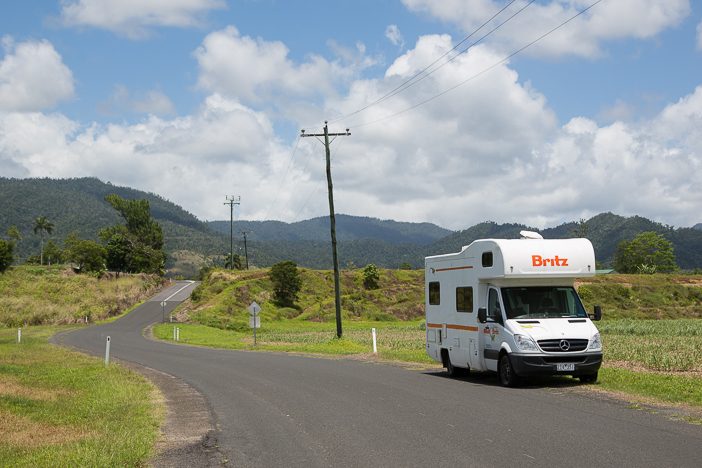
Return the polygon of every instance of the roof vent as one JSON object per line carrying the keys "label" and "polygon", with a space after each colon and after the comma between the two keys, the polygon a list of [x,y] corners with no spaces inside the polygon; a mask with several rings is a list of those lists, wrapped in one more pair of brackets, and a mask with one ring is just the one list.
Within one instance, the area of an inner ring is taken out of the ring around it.
{"label": "roof vent", "polygon": [[520,231],[520,236],[521,234],[522,239],[543,239],[542,235],[536,232],[523,230],[524,231]]}

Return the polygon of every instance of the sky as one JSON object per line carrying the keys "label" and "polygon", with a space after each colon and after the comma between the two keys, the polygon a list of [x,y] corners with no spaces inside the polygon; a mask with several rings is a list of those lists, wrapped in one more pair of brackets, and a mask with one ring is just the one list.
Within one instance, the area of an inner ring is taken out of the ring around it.
{"label": "sky", "polygon": [[316,138],[299,138],[300,130],[319,134],[328,119],[330,132],[351,131],[331,144],[335,212],[412,222],[431,222],[450,229],[462,229],[483,221],[518,222],[542,229],[608,211],[625,216],[639,215],[680,228],[702,223],[702,3],[688,0],[319,0],[35,0],[0,4],[0,177],[90,177],[159,194],[204,220],[228,219],[225,196],[241,196],[237,219],[295,221],[328,215],[324,147]]}

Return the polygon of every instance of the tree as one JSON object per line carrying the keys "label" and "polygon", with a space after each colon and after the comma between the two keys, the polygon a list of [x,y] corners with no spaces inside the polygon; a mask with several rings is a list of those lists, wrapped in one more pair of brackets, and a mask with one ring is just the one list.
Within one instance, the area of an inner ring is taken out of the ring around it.
{"label": "tree", "polygon": [[291,261],[284,261],[276,264],[271,267],[270,274],[270,278],[273,284],[274,294],[274,298],[279,305],[287,307],[292,307],[297,299],[297,296],[301,288],[302,282],[296,263]]}
{"label": "tree", "polygon": [[100,231],[99,236],[105,245],[107,267],[116,271],[155,273],[162,274],[165,263],[165,254],[163,250],[163,234],[161,226],[151,217],[149,202],[145,200],[127,200],[113,194],[105,197],[106,201],[120,213],[127,224],[113,226]]}
{"label": "tree", "polygon": [[369,264],[365,266],[362,272],[363,278],[363,285],[365,289],[378,289],[379,285],[379,272],[377,267],[373,264]]}
{"label": "tree", "polygon": [[584,218],[580,218],[580,220],[576,223],[576,227],[573,230],[573,237],[580,238],[587,238],[589,232],[587,222]]}
{"label": "tree", "polygon": [[44,248],[44,257],[47,258],[47,262],[49,265],[53,263],[62,263],[64,260],[64,254],[63,250],[56,245],[53,241],[49,240]]}
{"label": "tree", "polygon": [[620,243],[615,254],[614,265],[615,269],[622,273],[642,273],[671,272],[678,269],[675,259],[673,244],[660,234],[653,232],[644,232],[639,234],[629,241],[625,240]]}
{"label": "tree", "polygon": [[[18,247],[19,251],[19,243],[21,242],[22,238],[21,232],[19,230],[15,225],[11,225],[7,231],[7,235],[12,243],[14,251],[14,247]],[[19,260],[19,255],[17,255],[17,260]]]}
{"label": "tree", "polygon": [[0,239],[0,273],[4,272],[12,265],[14,258],[14,242]]}
{"label": "tree", "polygon": [[107,253],[106,248],[96,242],[90,240],[80,239],[74,232],[65,240],[66,248],[66,255],[70,261],[76,264],[77,268],[81,272],[99,272],[105,270],[105,260]]}
{"label": "tree", "polygon": [[54,226],[45,216],[40,216],[35,219],[33,230],[34,234],[39,233],[41,238],[40,259],[40,264],[43,264],[43,255],[44,247],[43,249],[44,237],[44,233],[48,234],[52,234]]}

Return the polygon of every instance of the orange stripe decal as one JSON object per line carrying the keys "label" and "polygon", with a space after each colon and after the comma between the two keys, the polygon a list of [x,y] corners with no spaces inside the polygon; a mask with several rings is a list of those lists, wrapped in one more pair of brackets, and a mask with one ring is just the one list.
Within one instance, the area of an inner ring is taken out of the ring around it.
{"label": "orange stripe decal", "polygon": [[468,266],[454,267],[447,268],[435,269],[434,271],[438,273],[438,272],[447,271],[461,270],[468,269],[473,269],[473,266],[469,265]]}
{"label": "orange stripe decal", "polygon": [[[477,326],[473,326],[453,324],[448,324],[445,326],[449,329],[461,330],[474,331],[476,332],[480,330]],[[442,324],[428,323],[427,322],[427,327],[430,328],[442,328],[443,326]]]}

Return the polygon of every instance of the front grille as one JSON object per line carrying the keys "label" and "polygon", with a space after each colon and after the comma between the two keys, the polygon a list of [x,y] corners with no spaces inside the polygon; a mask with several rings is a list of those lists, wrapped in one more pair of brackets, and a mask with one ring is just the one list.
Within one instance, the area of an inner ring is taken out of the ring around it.
{"label": "front grille", "polygon": [[547,340],[539,340],[538,344],[544,352],[577,352],[585,350],[588,344],[588,339],[549,339]]}

